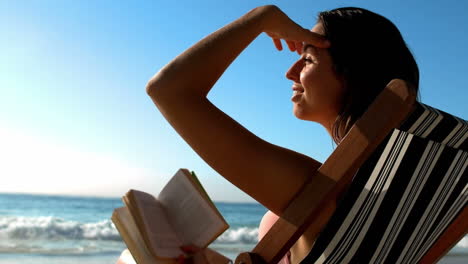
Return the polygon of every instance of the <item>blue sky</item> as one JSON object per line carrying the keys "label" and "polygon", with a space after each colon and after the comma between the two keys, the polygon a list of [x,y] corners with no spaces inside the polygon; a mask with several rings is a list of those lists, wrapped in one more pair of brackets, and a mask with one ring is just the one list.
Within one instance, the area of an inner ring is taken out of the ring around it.
{"label": "blue sky", "polygon": [[[2,182],[0,192],[24,192],[103,196],[122,196],[130,187],[156,193],[181,166],[196,171],[212,198],[219,201],[253,201],[204,163],[167,123],[143,90],[149,78],[172,59],[205,36],[239,17],[254,7],[266,4],[276,4],[293,19],[306,28],[312,28],[319,11],[345,6],[359,6],[384,15],[397,25],[419,64],[421,75],[420,89],[423,102],[466,119],[468,115],[466,77],[468,66],[467,1],[367,1],[363,0],[329,1],[221,1],[209,0],[187,1],[16,1],[0,0],[0,153]],[[333,149],[332,142],[325,130],[317,124],[298,120],[292,115],[291,82],[284,77],[285,72],[298,56],[294,52],[277,52],[268,36],[261,34],[236,60],[217,83],[208,96],[212,102],[252,132],[270,142],[303,153],[323,162]]]}

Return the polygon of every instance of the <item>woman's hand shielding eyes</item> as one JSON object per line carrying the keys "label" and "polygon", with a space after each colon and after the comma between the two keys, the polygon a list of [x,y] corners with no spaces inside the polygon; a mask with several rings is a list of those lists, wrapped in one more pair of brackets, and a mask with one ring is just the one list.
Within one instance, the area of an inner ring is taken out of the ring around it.
{"label": "woman's hand shielding eyes", "polygon": [[270,5],[261,7],[265,13],[265,17],[263,26],[263,30],[268,36],[272,38],[275,46],[280,51],[283,49],[281,40],[285,41],[290,51],[296,52],[301,55],[304,44],[309,44],[321,48],[327,48],[331,45],[324,36],[304,28],[299,25],[292,20],[276,6]]}

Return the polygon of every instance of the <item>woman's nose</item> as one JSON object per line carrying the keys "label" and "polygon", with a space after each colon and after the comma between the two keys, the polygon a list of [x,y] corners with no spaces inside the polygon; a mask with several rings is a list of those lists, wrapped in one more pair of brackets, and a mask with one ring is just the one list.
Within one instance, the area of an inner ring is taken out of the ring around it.
{"label": "woman's nose", "polygon": [[295,82],[299,82],[300,73],[302,69],[302,60],[299,60],[295,62],[286,73],[286,78]]}

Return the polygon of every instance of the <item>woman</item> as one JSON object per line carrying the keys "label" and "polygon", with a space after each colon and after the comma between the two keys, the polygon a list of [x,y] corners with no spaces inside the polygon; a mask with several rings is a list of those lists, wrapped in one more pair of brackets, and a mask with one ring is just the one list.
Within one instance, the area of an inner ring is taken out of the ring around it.
{"label": "woman", "polygon": [[[282,50],[281,40],[285,41],[289,49],[298,53],[300,57],[285,74],[292,82],[293,113],[298,119],[317,122],[323,126],[338,145],[355,121],[361,116],[368,106],[392,78],[406,79],[417,91],[419,75],[416,63],[396,27],[384,17],[363,9],[355,8],[342,8],[320,13],[317,24],[309,31],[296,24],[278,8],[270,5],[258,7],[203,39],[162,68],[148,83],[147,92],[166,119],[195,151],[222,176],[254,198],[270,210],[263,218],[259,230],[260,239],[276,220],[293,196],[320,165],[316,160],[296,152],[269,143],[259,138],[244,128],[208,101],[207,94],[231,62],[263,31],[270,36],[278,50]],[[300,263],[299,256],[306,254],[314,242],[307,239],[307,231],[280,263]]]}

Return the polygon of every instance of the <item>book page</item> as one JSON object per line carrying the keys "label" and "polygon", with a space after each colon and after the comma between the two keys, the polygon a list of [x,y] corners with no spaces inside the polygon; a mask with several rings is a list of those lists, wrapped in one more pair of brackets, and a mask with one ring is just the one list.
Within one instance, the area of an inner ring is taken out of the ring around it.
{"label": "book page", "polygon": [[182,242],[174,231],[172,225],[168,223],[167,215],[159,201],[149,194],[139,191],[132,190],[128,192],[124,201],[129,208],[132,215],[148,247],[157,257],[170,258],[175,258],[184,253],[179,247],[182,246]]}
{"label": "book page", "polygon": [[220,234],[229,227],[222,217],[218,215],[215,209],[211,208],[210,202],[205,199],[194,184],[188,177],[192,177],[188,171],[180,169],[176,174],[163,189],[157,199],[163,204],[171,224],[184,245],[192,244],[202,248],[206,247],[210,243]]}
{"label": "book page", "polygon": [[144,240],[141,235],[127,207],[122,207],[114,210],[112,217],[112,220],[118,230],[131,253],[133,258],[137,261],[138,264],[174,264],[177,262],[172,259],[160,259],[156,258],[151,254],[146,245]]}
{"label": "book page", "polygon": [[224,220],[223,216],[222,216],[216,207],[214,203],[208,195],[208,194],[201,184],[201,183],[195,174],[196,173],[192,171],[190,174],[193,177],[188,177],[197,188],[199,192],[204,198],[206,200],[207,200],[209,205],[213,208],[215,212],[220,218]]}

